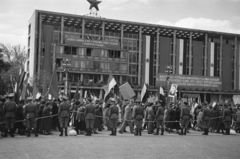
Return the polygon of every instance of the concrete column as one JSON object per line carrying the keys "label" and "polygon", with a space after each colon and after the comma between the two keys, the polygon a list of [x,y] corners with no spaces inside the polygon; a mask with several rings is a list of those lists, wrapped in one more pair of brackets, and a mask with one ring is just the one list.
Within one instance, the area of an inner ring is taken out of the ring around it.
{"label": "concrete column", "polygon": [[206,102],[206,93],[204,93],[204,101],[202,102]]}
{"label": "concrete column", "polygon": [[123,45],[124,31],[124,26],[125,25],[121,24],[121,40],[120,38],[121,44],[121,49],[123,49]]}
{"label": "concrete column", "polygon": [[102,39],[105,40],[105,22],[103,20],[102,25]]}
{"label": "concrete column", "polygon": [[59,81],[62,82],[63,80],[63,75],[62,74],[64,73],[60,72],[59,75]]}
{"label": "concrete column", "polygon": [[237,60],[238,62],[237,58],[238,56],[237,55],[238,41],[237,37],[235,37],[234,42],[234,89],[236,89],[237,91],[238,87],[237,89],[238,85],[238,83],[237,85],[238,81],[237,78],[238,80],[237,76],[238,72],[237,74],[237,67],[238,65],[237,62],[238,64]]}
{"label": "concrete column", "polygon": [[222,77],[222,54],[223,46],[222,48],[223,44],[223,37],[221,34],[220,39],[220,66],[219,70],[220,68],[219,76]]}
{"label": "concrete column", "polygon": [[84,39],[85,33],[85,19],[82,19],[82,39]]}
{"label": "concrete column", "polygon": [[175,70],[176,66],[176,32],[178,31],[174,30],[173,35],[173,65],[172,70],[174,75],[176,72],[176,68]]}
{"label": "concrete column", "polygon": [[192,73],[191,71],[192,69],[192,32],[190,32],[189,39],[189,75],[193,74]]}
{"label": "concrete column", "polygon": [[142,73],[141,75],[141,71],[142,57],[141,59],[142,53],[142,26],[140,26],[139,31],[139,54],[138,69],[138,85],[142,85],[141,81]]}
{"label": "concrete column", "polygon": [[124,84],[122,82],[122,75],[120,75],[119,82],[120,84]]}
{"label": "concrete column", "polygon": [[[38,69],[38,73],[37,76],[38,80],[40,80],[41,68],[40,69],[41,64],[41,60],[42,50],[42,46],[41,48],[42,44],[42,14],[39,15],[38,29],[39,33],[38,38],[39,36],[38,47],[38,67],[37,65]],[[35,73],[35,70],[34,71]]]}
{"label": "concrete column", "polygon": [[80,76],[80,81],[83,82],[83,73],[81,73]]}
{"label": "concrete column", "polygon": [[61,16],[61,35],[60,33],[61,37],[60,41],[61,40],[60,42],[63,44],[63,42],[64,36],[63,38],[64,34],[64,16]]}
{"label": "concrete column", "polygon": [[208,50],[208,35],[206,32],[205,37],[204,51],[205,56],[204,67],[204,76],[207,76],[207,71],[208,65],[207,64]]}
{"label": "concrete column", "polygon": [[101,88],[100,91],[99,98],[102,99],[103,94],[103,90]]}
{"label": "concrete column", "polygon": [[159,64],[159,28],[157,28],[156,41],[156,82],[158,77],[158,73],[159,71],[158,72]]}

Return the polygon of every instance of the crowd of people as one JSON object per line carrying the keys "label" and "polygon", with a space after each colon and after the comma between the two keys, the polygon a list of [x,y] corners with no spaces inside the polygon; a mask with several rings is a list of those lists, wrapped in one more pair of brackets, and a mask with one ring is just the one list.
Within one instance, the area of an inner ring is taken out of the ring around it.
{"label": "crowd of people", "polygon": [[169,105],[165,105],[162,101],[157,101],[153,103],[142,103],[138,100],[134,101],[128,99],[121,101],[111,97],[106,103],[100,100],[87,99],[83,102],[76,100],[70,100],[65,96],[57,100],[49,100],[41,98],[33,100],[30,96],[26,101],[22,100],[17,104],[14,100],[14,94],[10,94],[7,96],[1,96],[0,101],[0,137],[14,137],[16,133],[20,135],[25,135],[29,138],[33,132],[36,138],[39,134],[44,135],[50,135],[54,131],[59,131],[59,136],[68,136],[69,131],[68,127],[72,127],[78,135],[83,135],[90,136],[93,134],[97,134],[101,131],[111,131],[110,135],[115,136],[126,132],[126,127],[129,126],[130,133],[137,136],[141,136],[144,129],[147,129],[147,134],[160,135],[164,135],[164,132],[171,133],[176,133],[180,135],[185,135],[190,132],[188,130],[202,131],[204,135],[208,135],[209,131],[212,133],[221,133],[226,135],[230,135],[230,129],[234,130],[238,133],[240,133],[240,106],[216,103],[214,106],[205,102],[196,106],[192,106],[187,102],[170,103]]}

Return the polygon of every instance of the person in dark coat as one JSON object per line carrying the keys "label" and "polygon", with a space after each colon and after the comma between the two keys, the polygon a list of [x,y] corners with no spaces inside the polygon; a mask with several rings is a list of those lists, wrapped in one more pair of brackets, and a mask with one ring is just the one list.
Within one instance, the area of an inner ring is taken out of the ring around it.
{"label": "person in dark coat", "polygon": [[99,102],[101,101],[96,101],[96,108],[94,114],[95,114],[94,129],[94,134],[97,134],[97,130],[100,130],[102,125],[102,115],[100,103]]}
{"label": "person in dark coat", "polygon": [[204,103],[203,112],[202,121],[204,132],[202,135],[208,135],[209,126],[210,116],[211,110],[208,108],[206,103]]}
{"label": "person in dark coat", "polygon": [[68,136],[67,131],[67,127],[69,122],[70,112],[70,106],[67,101],[68,98],[65,96],[63,96],[63,101],[59,106],[58,115],[59,115],[60,131],[60,135],[58,136],[63,136],[63,130],[65,130],[65,136]]}
{"label": "person in dark coat", "polygon": [[94,117],[95,106],[89,98],[89,101],[90,103],[86,105],[85,112],[84,111],[85,119],[87,133],[84,135],[88,136],[91,136],[93,128],[94,128],[94,124],[95,116]]}
{"label": "person in dark coat", "polygon": [[80,101],[76,101],[73,105],[72,112],[73,110],[72,114],[72,118],[74,118],[71,120],[75,122],[73,123],[74,129],[77,133],[78,135],[79,133],[79,123],[77,119],[77,114],[78,112],[77,111],[80,106]]}
{"label": "person in dark coat", "polygon": [[234,128],[236,132],[240,133],[240,106],[238,106],[237,111],[235,116],[235,120],[236,124],[235,122],[235,128]]}
{"label": "person in dark coat", "polygon": [[42,98],[39,105],[37,105],[37,114],[39,118],[37,121],[37,128],[36,128],[39,133],[42,134],[43,134],[42,127],[42,117],[41,119],[43,111],[43,110],[45,106],[45,100],[43,99]]}
{"label": "person in dark coat", "polygon": [[0,139],[2,136],[2,131],[4,131],[4,125],[3,110],[3,106],[5,102],[5,97],[4,96],[0,96]]}
{"label": "person in dark coat", "polygon": [[79,126],[80,134],[84,134],[84,133],[86,130],[86,126],[84,114],[85,110],[85,107],[83,103],[80,103],[79,108],[77,110],[77,114],[76,118],[78,122]]}
{"label": "person in dark coat", "polygon": [[109,109],[109,117],[110,127],[112,131],[113,132],[109,135],[113,135],[116,136],[118,123],[119,113],[119,109],[116,104],[115,102],[117,101],[115,99],[111,99],[111,105]]}
{"label": "person in dark coat", "polygon": [[223,135],[224,133],[224,131],[225,127],[224,129],[223,117],[222,119],[223,113],[223,109],[221,104],[218,108],[218,118],[219,116],[218,120],[217,129],[217,133],[220,133],[220,130]]}
{"label": "person in dark coat", "polygon": [[140,100],[136,100],[135,102],[136,104],[133,108],[132,118],[134,119],[134,122],[136,126],[136,131],[134,135],[136,136],[140,135],[138,136],[141,136],[142,129],[142,125],[144,116],[144,109],[141,105],[140,102],[141,104]]}
{"label": "person in dark coat", "polygon": [[56,130],[57,127],[60,132],[60,126],[57,114],[58,114],[58,107],[56,102],[55,100],[52,104],[52,116],[53,114],[52,119],[52,129],[55,130]]}
{"label": "person in dark coat", "polygon": [[230,129],[232,120],[231,117],[231,113],[230,109],[229,109],[227,104],[224,105],[223,116],[223,121],[226,133],[224,134],[229,135],[230,135]]}
{"label": "person in dark coat", "polygon": [[19,103],[16,108],[15,117],[16,121],[23,121],[21,122],[15,122],[14,127],[14,133],[18,128],[18,134],[23,135],[25,135],[25,129],[23,120],[24,120],[23,110],[24,100],[20,100]]}
{"label": "person in dark coat", "polygon": [[50,114],[51,116],[51,111],[50,104],[52,103],[48,102],[44,105],[46,106],[43,108],[42,117],[43,117],[42,122],[42,126],[43,134],[45,135],[49,135],[51,130],[51,119]]}
{"label": "person in dark coat", "polygon": [[181,129],[179,122],[180,120],[180,110],[179,106],[177,106],[173,108],[173,113],[172,120],[170,121],[174,121],[172,123],[172,129],[176,129],[177,133],[179,132],[177,131]]}
{"label": "person in dark coat", "polygon": [[13,101],[14,93],[12,93],[8,95],[8,99],[4,104],[3,108],[3,112],[5,124],[5,133],[4,137],[7,137],[8,131],[9,129],[10,131],[10,136],[13,137],[14,137],[14,128],[15,118],[16,104],[14,100]]}
{"label": "person in dark coat", "polygon": [[180,116],[181,129],[181,133],[178,135],[186,135],[188,126],[190,121],[190,109],[188,105],[188,102],[184,102],[184,104],[181,109]]}

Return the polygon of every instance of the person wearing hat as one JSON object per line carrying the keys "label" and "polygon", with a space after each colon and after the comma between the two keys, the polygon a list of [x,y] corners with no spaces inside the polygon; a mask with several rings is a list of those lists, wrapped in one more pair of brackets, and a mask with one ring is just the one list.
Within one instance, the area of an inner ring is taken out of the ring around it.
{"label": "person wearing hat", "polygon": [[155,116],[156,120],[156,125],[157,129],[156,133],[152,134],[155,135],[159,135],[160,125],[161,127],[161,135],[165,134],[164,133],[164,120],[163,122],[164,116],[164,109],[161,104],[161,102],[158,102],[157,105],[156,118]]}
{"label": "person wearing hat", "polygon": [[58,114],[60,126],[60,135],[58,136],[63,136],[63,128],[65,131],[65,136],[68,136],[67,132],[67,128],[69,120],[70,112],[70,106],[67,101],[68,98],[65,96],[62,97],[63,101],[59,106]]}
{"label": "person wearing hat", "polygon": [[86,131],[88,133],[84,134],[87,136],[91,136],[93,128],[94,128],[94,124],[95,116],[94,117],[95,106],[92,102],[92,99],[89,99],[88,102],[89,102],[86,106],[84,114],[85,115]]}
{"label": "person wearing hat", "polygon": [[3,130],[4,132],[4,123],[3,112],[3,108],[5,101],[5,97],[4,96],[0,96],[0,138],[2,138],[2,134],[1,134]]}
{"label": "person wearing hat", "polygon": [[7,96],[8,100],[4,103],[3,110],[4,119],[5,123],[5,133],[4,137],[7,137],[8,131],[9,129],[10,131],[10,136],[13,137],[14,137],[14,130],[13,130],[14,128],[15,118],[16,104],[14,100],[13,101],[14,93],[12,93]]}
{"label": "person wearing hat", "polygon": [[202,125],[204,132],[202,135],[208,135],[209,128],[209,124],[211,111],[207,106],[207,103],[204,103],[202,114]]}
{"label": "person wearing hat", "polygon": [[231,113],[230,109],[229,109],[227,104],[224,104],[223,117],[222,119],[223,121],[226,133],[223,135],[230,135],[230,131],[231,121]]}
{"label": "person wearing hat", "polygon": [[146,114],[145,119],[147,119],[148,123],[148,127],[147,125],[148,130],[148,134],[153,134],[153,126],[155,118],[154,110],[153,107],[153,103],[150,103],[146,109]]}
{"label": "person wearing hat", "polygon": [[111,130],[111,134],[109,135],[112,135],[116,136],[118,123],[119,113],[119,109],[115,102],[117,101],[113,98],[111,100],[111,105],[109,109],[109,122]]}
{"label": "person wearing hat", "polygon": [[141,104],[140,100],[136,100],[135,102],[136,104],[133,108],[132,118],[134,119],[134,123],[136,126],[136,131],[134,135],[137,136],[139,136],[137,135],[141,136],[142,126],[144,115],[144,109],[141,105]]}
{"label": "person wearing hat", "polygon": [[190,119],[190,108],[188,106],[188,102],[184,102],[184,104],[181,109],[180,117],[181,129],[181,133],[178,135],[186,135],[188,126]]}
{"label": "person wearing hat", "polygon": [[86,130],[86,126],[84,114],[85,110],[85,106],[84,103],[80,103],[79,108],[77,110],[77,114],[76,118],[78,122],[80,133],[80,134],[84,134],[84,133]]}
{"label": "person wearing hat", "polygon": [[27,132],[27,137],[30,137],[31,135],[31,129],[34,128],[35,133],[35,137],[38,137],[38,131],[36,127],[37,120],[36,122],[37,114],[37,108],[36,103],[35,105],[32,101],[32,97],[29,97],[27,98],[28,102],[25,107],[24,110],[24,114],[26,122]]}

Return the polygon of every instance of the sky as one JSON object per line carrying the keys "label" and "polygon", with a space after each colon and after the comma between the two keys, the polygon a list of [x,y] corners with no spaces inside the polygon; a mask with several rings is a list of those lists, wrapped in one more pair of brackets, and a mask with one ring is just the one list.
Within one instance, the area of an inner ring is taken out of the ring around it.
{"label": "sky", "polygon": [[[102,17],[121,20],[156,24],[179,27],[200,29],[204,30],[217,31],[240,34],[240,0],[103,0],[99,5],[100,10],[98,14]],[[58,12],[71,14],[84,15],[88,14],[90,4],[85,0],[0,0],[0,43],[15,45],[20,44],[23,46],[27,46],[27,37],[28,21],[35,10],[42,10]]]}

